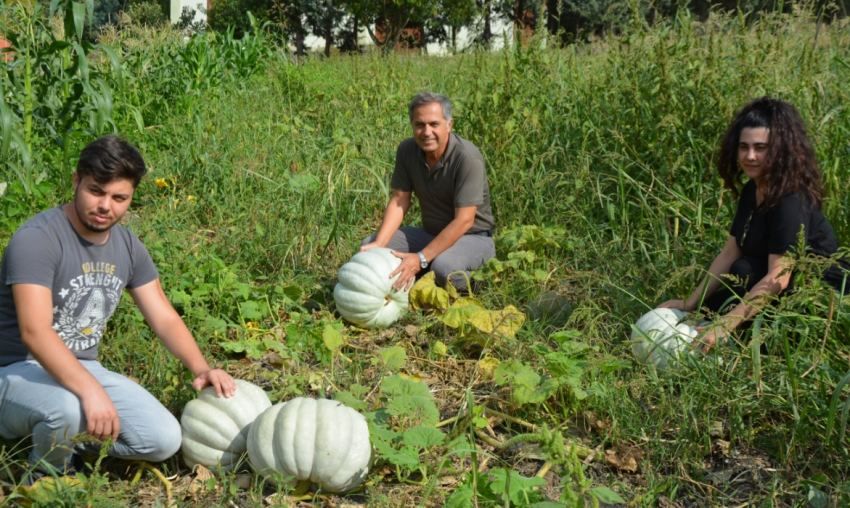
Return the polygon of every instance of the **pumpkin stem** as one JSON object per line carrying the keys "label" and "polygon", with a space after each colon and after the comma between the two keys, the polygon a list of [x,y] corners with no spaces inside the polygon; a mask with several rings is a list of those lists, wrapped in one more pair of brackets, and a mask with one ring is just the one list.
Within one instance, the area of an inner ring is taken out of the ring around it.
{"label": "pumpkin stem", "polygon": [[392,300],[390,296],[391,295],[387,295],[386,297],[385,295],[385,302],[383,306],[385,306],[389,305]]}
{"label": "pumpkin stem", "polygon": [[290,494],[290,496],[295,497],[299,497],[303,495],[308,492],[312,484],[311,480],[299,480],[293,491]]}

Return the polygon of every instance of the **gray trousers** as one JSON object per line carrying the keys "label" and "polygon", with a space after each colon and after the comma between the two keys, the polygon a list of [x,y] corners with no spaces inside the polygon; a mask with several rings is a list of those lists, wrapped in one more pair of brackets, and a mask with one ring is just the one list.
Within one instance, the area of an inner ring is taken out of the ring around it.
{"label": "gray trousers", "polygon": [[[23,361],[0,368],[0,436],[9,439],[19,439],[32,435],[32,446],[29,456],[30,467],[40,462],[49,464],[60,472],[64,470],[74,452],[81,451],[99,452],[99,445],[75,445],[68,440],[77,434],[85,433],[87,425],[80,399],[60,384],[36,361]],[[117,409],[120,423],[119,437],[109,450],[109,455],[121,458],[155,461],[165,460],[177,452],[181,444],[181,427],[173,415],[140,385],[121,375],[108,370],[95,360],[79,361],[101,384]]]}
{"label": "gray trousers", "polygon": [[[436,283],[440,286],[444,286],[449,277],[454,287],[460,290],[467,290],[467,280],[470,271],[476,270],[496,255],[493,238],[479,235],[463,235],[457,242],[430,262],[430,268],[435,274]],[[388,244],[388,248],[401,252],[419,252],[437,237],[418,227],[407,226],[399,228],[395,233]],[[373,242],[377,235],[373,235],[363,240],[361,245]]]}

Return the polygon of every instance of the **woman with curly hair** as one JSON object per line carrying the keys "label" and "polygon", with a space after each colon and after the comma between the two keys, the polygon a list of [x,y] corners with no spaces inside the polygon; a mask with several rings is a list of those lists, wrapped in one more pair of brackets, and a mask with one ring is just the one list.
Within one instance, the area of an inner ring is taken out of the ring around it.
{"label": "woman with curly hair", "polygon": [[[792,283],[789,254],[796,250],[801,229],[807,250],[824,258],[835,254],[838,248],[834,233],[822,211],[821,175],[813,149],[806,134],[805,123],[796,109],[788,103],[764,96],[747,104],[734,118],[722,139],[718,168],[719,174],[738,201],[738,208],[725,246],[712,263],[705,278],[686,300],[670,300],[658,307],[694,311],[702,297],[704,306],[715,313],[732,307],[700,341],[705,352],[713,347],[717,338],[734,329],[757,314],[769,298],[789,290]],[[840,290],[850,267],[845,258],[823,271],[824,280]],[[740,191],[744,175],[749,179]]]}

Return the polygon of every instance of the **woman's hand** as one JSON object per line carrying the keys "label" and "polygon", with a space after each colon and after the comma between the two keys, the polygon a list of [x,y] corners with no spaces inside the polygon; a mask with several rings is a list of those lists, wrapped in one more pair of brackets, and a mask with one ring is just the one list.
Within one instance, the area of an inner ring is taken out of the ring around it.
{"label": "woman's hand", "polygon": [[673,300],[669,300],[657,306],[657,308],[665,308],[676,309],[682,311],[686,311],[685,306],[685,300],[675,299]]}
{"label": "woman's hand", "polygon": [[699,326],[693,327],[700,333],[701,333],[707,330],[709,331],[692,342],[692,347],[699,349],[705,354],[707,354],[714,348],[718,341],[721,343],[728,340],[728,332],[726,331],[721,323],[716,323],[715,325],[707,327]]}

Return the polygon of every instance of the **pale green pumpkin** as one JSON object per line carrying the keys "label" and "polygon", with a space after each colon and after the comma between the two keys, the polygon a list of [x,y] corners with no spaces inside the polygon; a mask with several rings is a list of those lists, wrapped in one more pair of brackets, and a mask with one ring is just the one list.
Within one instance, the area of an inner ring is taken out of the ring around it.
{"label": "pale green pumpkin", "polygon": [[188,402],[181,417],[182,439],[182,449],[184,460],[190,467],[200,464],[215,471],[231,471],[247,450],[248,429],[258,415],[271,406],[271,401],[262,389],[246,381],[236,380],[236,394],[229,398],[217,397],[213,387],[204,388],[195,400]]}
{"label": "pale green pumpkin", "polygon": [[382,328],[390,326],[406,312],[408,307],[408,291],[398,291],[392,288],[392,284],[398,279],[398,273],[392,279],[388,275],[400,265],[401,259],[392,254],[390,249],[382,248],[374,248],[354,255],[349,262],[342,266],[338,275],[338,283],[333,290],[337,309],[344,319],[356,325],[367,328]]}
{"label": "pale green pumpkin", "polygon": [[301,482],[310,482],[323,491],[336,493],[348,491],[360,484],[367,474],[371,463],[372,450],[368,428],[365,418],[358,412],[336,401],[323,399],[295,398],[285,403],[277,404],[268,409],[256,419],[249,432],[248,445],[249,460],[254,469],[266,478],[273,478],[276,472],[282,477],[293,477]]}

